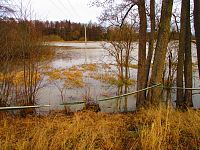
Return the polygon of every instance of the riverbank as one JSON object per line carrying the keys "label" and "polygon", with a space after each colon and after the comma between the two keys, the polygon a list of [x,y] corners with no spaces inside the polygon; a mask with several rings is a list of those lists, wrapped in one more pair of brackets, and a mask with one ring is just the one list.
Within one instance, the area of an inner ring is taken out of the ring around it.
{"label": "riverbank", "polygon": [[71,116],[67,116],[61,113],[55,113],[47,116],[37,117],[30,116],[26,118],[21,118],[5,117],[0,120],[0,149],[81,149],[79,150],[88,149],[112,149],[116,150],[131,149],[198,149],[200,146],[200,111],[190,110],[187,112],[181,112],[170,109],[161,108],[163,109],[156,109],[142,110],[136,113],[120,114],[112,114],[88,112],[78,112]]}

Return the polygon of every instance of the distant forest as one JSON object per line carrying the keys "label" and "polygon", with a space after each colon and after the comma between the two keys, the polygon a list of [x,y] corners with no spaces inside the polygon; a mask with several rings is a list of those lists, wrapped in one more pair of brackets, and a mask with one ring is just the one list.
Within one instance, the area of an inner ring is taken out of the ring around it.
{"label": "distant forest", "polygon": [[[34,26],[37,31],[38,32],[47,37],[47,39],[52,37],[57,38],[55,37],[59,37],[66,41],[72,41],[76,40],[79,41],[83,41],[84,39],[85,33],[84,24],[80,23],[75,23],[67,20],[63,21],[45,21],[33,20],[31,21],[26,21],[28,25]],[[106,32],[107,34],[106,28],[105,28],[98,24],[90,22],[86,25],[87,27],[87,40],[92,41],[100,41],[106,39]],[[19,22],[20,21],[12,18],[1,18],[0,21],[1,23],[9,25],[17,25]]]}
{"label": "distant forest", "polygon": [[[61,21],[45,21],[33,20],[29,21],[27,20],[26,22],[37,30],[37,32],[42,34],[45,38],[45,40],[50,41],[64,40],[65,41],[84,41],[85,33],[85,24],[81,23],[75,23],[67,20]],[[110,36],[110,31],[116,27],[107,28],[100,25],[100,24],[90,22],[86,25],[87,29],[87,40],[90,41],[96,41],[109,40]],[[5,17],[0,19],[0,24],[7,24],[17,25],[20,21],[12,18],[5,18]],[[176,33],[178,32],[172,30],[171,34],[170,39],[177,40],[179,39],[179,33]],[[139,38],[139,32],[137,28],[134,28],[135,36],[138,41]],[[150,34],[151,33],[147,32],[147,38],[149,39]],[[157,36],[157,30],[155,33],[155,39]],[[196,38],[192,36],[192,39]]]}
{"label": "distant forest", "polygon": [[[82,41],[84,40],[85,33],[84,24],[78,23],[74,23],[70,21],[64,20],[66,21],[54,21],[56,22],[50,21],[44,21],[46,22],[36,20],[32,22],[35,26],[37,29],[41,31],[43,35],[56,35],[60,37],[64,40],[67,41],[71,41],[75,40]],[[91,23],[87,24],[87,39],[90,41],[99,41],[105,39],[106,33],[106,29],[102,27],[102,26],[95,23],[89,22]]]}

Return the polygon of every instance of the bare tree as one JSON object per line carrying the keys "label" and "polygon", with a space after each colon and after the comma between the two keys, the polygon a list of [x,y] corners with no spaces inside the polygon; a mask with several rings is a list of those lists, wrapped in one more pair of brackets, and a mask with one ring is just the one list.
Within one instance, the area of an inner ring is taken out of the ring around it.
{"label": "bare tree", "polygon": [[[183,82],[184,66],[185,49],[186,27],[186,8],[187,4],[186,0],[182,0],[181,17],[181,24],[179,38],[179,47],[178,56],[177,73],[177,87],[179,87],[183,88]],[[184,100],[184,90],[182,89],[177,89],[177,107],[182,107]]]}
{"label": "bare tree", "polygon": [[200,14],[199,16],[200,12],[200,1],[198,0],[194,0],[194,23],[195,33],[197,45],[197,55],[198,61],[199,75],[199,79],[200,77],[200,27],[199,29],[200,21]]}
{"label": "bare tree", "polygon": [[[146,82],[145,84],[146,72],[145,68],[146,66],[146,36],[147,24],[146,13],[145,0],[141,0],[139,1],[138,2],[138,6],[140,22],[139,37],[139,44],[138,61],[138,66],[137,83],[137,90],[140,90],[145,88]],[[144,106],[146,98],[145,93],[147,92],[140,92],[139,94],[138,92],[136,106],[139,107]]]}
{"label": "bare tree", "polygon": [[1,0],[0,3],[0,18],[7,17],[7,15],[8,15],[12,13],[14,13],[14,11],[11,7],[6,0]]}
{"label": "bare tree", "polygon": [[147,58],[146,67],[146,78],[145,82],[146,86],[144,87],[147,87],[149,79],[149,74],[152,60],[154,49],[155,32],[155,24],[156,26],[155,19],[155,0],[150,0],[150,16],[151,26],[151,30],[149,40],[149,45]]}
{"label": "bare tree", "polygon": [[[192,60],[191,43],[191,32],[190,15],[190,0],[185,0],[186,2],[186,8],[185,13],[186,11],[186,20],[185,29],[186,27],[185,35],[186,33],[185,42],[185,53],[184,70],[185,86],[187,88],[192,88]],[[185,90],[185,103],[187,107],[191,107],[193,106],[192,99],[192,90]]]}
{"label": "bare tree", "polygon": [[22,19],[17,20],[16,18],[7,18],[9,17],[0,19],[0,106],[17,105],[32,105],[36,104],[36,95],[41,85],[40,61],[48,54],[48,51],[43,48],[42,41],[41,35],[38,29],[36,29],[32,21],[27,21],[27,19],[22,20]]}
{"label": "bare tree", "polygon": [[133,59],[131,55],[132,52],[134,48],[133,41],[137,40],[135,39],[137,38],[133,27],[129,25],[124,25],[122,28],[116,27],[109,30],[109,43],[112,45],[108,47],[105,45],[104,47],[108,52],[110,56],[112,56],[115,60],[118,72],[118,79],[122,85],[124,85],[128,84],[130,78],[129,74],[131,63],[131,62]]}
{"label": "bare tree", "polygon": [[[155,51],[154,61],[153,64],[151,77],[150,82],[150,86],[154,85],[155,84],[161,83],[162,79],[162,75],[164,68],[165,60],[167,49],[168,44],[169,40],[170,30],[170,24],[172,13],[173,0],[163,0],[162,5],[161,19],[160,22],[158,34],[157,43]],[[154,105],[158,105],[160,103],[161,89],[157,88],[149,90],[148,95],[148,99],[150,103]]]}
{"label": "bare tree", "polygon": [[184,90],[183,78],[184,76],[185,82],[185,87],[188,88],[192,88],[192,63],[191,44],[191,34],[190,15],[190,0],[182,0],[181,17],[181,24],[179,40],[178,62],[177,71],[177,86],[183,89],[177,89],[177,102],[176,100],[177,107],[182,108],[189,107],[193,106],[192,101],[192,91],[190,90]]}

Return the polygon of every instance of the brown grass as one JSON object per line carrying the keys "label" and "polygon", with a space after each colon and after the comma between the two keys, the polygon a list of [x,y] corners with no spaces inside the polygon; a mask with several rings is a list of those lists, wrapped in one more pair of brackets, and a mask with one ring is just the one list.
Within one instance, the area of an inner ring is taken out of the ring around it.
{"label": "brown grass", "polygon": [[122,114],[111,114],[88,112],[80,112],[76,113],[72,116],[66,116],[60,113],[53,114],[45,117],[36,117],[18,118],[4,117],[0,122],[0,149],[50,149],[54,150],[59,149],[75,149],[79,150],[108,149],[118,150],[131,149],[194,149],[200,149],[200,111],[189,110],[188,112],[179,112],[172,109],[166,109],[162,108],[160,109],[156,109],[142,110],[136,113]]}

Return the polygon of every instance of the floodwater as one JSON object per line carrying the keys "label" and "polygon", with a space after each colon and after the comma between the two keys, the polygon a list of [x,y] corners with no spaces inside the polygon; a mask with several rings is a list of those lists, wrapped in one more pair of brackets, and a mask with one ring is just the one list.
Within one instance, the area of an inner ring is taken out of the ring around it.
{"label": "floodwater", "polygon": [[[107,51],[102,48],[102,42],[90,42],[86,44],[84,43],[78,43],[58,42],[54,42],[49,45],[55,46],[56,56],[50,63],[49,65],[57,69],[67,69],[74,66],[78,65],[87,64],[105,64],[114,63],[114,59],[108,55]],[[131,111],[135,110],[136,100],[135,96],[133,95],[126,98],[116,99],[103,102],[98,102],[99,99],[107,98],[105,96],[114,96],[118,95],[118,89],[116,86],[107,84],[95,79],[88,77],[88,71],[84,75],[84,81],[86,85],[85,87],[81,88],[66,89],[64,92],[64,96],[65,102],[69,103],[73,102],[82,101],[84,96],[89,94],[92,100],[98,103],[100,107],[102,112],[116,112]],[[50,109],[56,110],[65,108],[60,104],[62,103],[61,96],[59,89],[55,86],[51,84],[41,89],[38,94],[38,104],[49,104],[51,105]],[[68,106],[71,111],[77,111],[82,109],[84,105],[72,105]],[[137,71],[133,68],[131,71],[131,78],[136,78]],[[135,90],[135,84],[129,88],[129,92]],[[103,72],[103,68],[98,68],[99,72]],[[116,68],[112,67],[113,72],[116,72]]]}
{"label": "floodwater", "polygon": [[[88,42],[87,44],[83,43],[61,42],[53,42],[48,45],[55,46],[56,56],[54,59],[49,62],[50,66],[56,69],[67,69],[74,66],[78,65],[87,64],[114,64],[114,59],[108,55],[107,51],[102,47],[103,42]],[[84,81],[86,86],[82,88],[66,89],[64,91],[64,98],[67,103],[71,102],[84,101],[82,100],[85,95],[90,95],[91,99],[97,102],[103,112],[115,112],[132,111],[136,109],[136,96],[134,95],[128,96],[127,98],[115,99],[107,101],[102,102],[98,102],[99,99],[105,98],[105,95],[114,96],[118,95],[118,88],[115,86],[107,84],[95,79],[88,77],[88,72],[84,72]],[[60,104],[62,103],[61,96],[59,89],[53,84],[49,84],[40,90],[38,94],[38,104],[49,104],[52,106],[48,108],[40,109],[45,111],[49,110],[53,110],[64,109],[64,107]],[[193,99],[194,107],[200,107],[200,95],[197,93],[200,91],[194,91]],[[82,109],[84,105],[80,104],[81,105],[72,105],[68,106],[71,111],[77,111]],[[194,87],[199,87],[200,85],[199,79],[197,77],[197,69],[194,72]],[[137,69],[130,69],[130,77],[135,80],[137,76]],[[132,55],[137,60],[137,43],[135,49]],[[132,85],[129,89],[129,93],[136,90],[136,85]],[[196,61],[196,53],[192,53],[194,58],[193,61]],[[112,67],[113,72],[116,72],[116,68]],[[104,69],[100,67],[98,69],[100,72]],[[133,60],[133,64],[136,63],[136,60]],[[172,94],[173,98],[175,96]]]}

